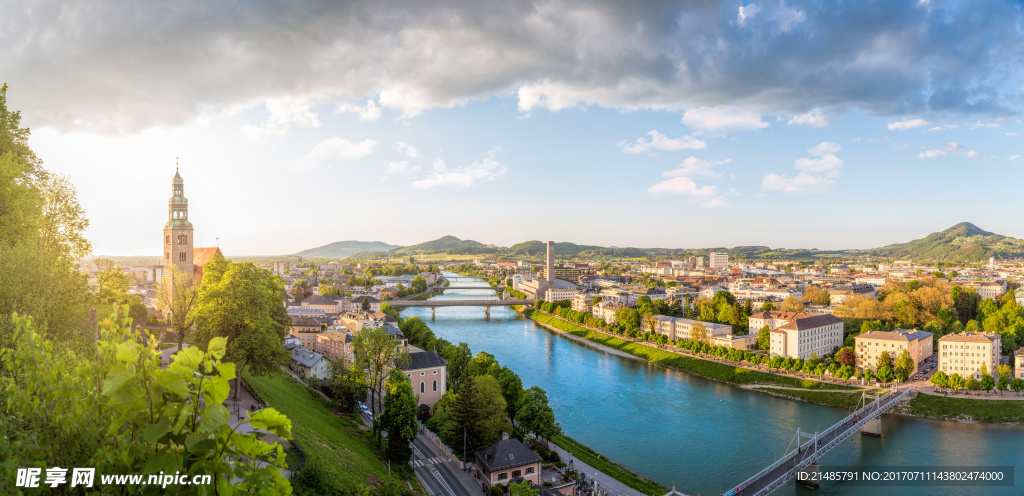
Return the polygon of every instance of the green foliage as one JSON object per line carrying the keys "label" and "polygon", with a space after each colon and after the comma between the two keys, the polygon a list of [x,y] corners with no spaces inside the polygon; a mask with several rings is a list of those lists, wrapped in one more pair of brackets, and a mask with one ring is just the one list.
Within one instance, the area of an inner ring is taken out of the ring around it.
{"label": "green foliage", "polygon": [[937,371],[931,376],[930,381],[932,384],[938,387],[947,387],[949,384],[949,378],[945,372],[941,371]]}
{"label": "green foliage", "polygon": [[531,481],[524,480],[518,483],[510,482],[508,486],[510,496],[536,496],[540,493],[540,488],[533,489]]}
{"label": "green foliage", "polygon": [[416,437],[418,429],[417,416],[417,400],[408,377],[398,369],[394,369],[388,376],[387,391],[379,421],[382,429],[388,432],[385,450],[385,457],[393,462],[404,463],[411,459],[412,453],[411,442]]}
{"label": "green foliage", "polygon": [[517,406],[516,420],[521,429],[536,434],[545,438],[550,438],[560,433],[561,429],[555,419],[554,413],[548,403],[546,392],[537,386],[533,386],[523,392],[519,399]]}
{"label": "green foliage", "polygon": [[900,381],[903,382],[907,381],[915,366],[913,359],[910,354],[909,350],[904,349],[900,355],[896,362],[895,372]]}
{"label": "green foliage", "polygon": [[983,400],[937,396],[925,394],[918,394],[916,398],[910,401],[904,412],[911,415],[933,418],[962,421],[968,419],[981,422],[994,422],[1017,423],[1024,422],[1024,411],[1019,400]]}
{"label": "green foliage", "polygon": [[382,408],[382,401],[388,374],[392,368],[405,366],[409,360],[409,353],[400,347],[398,341],[389,334],[384,327],[373,328],[363,327],[355,336],[352,343],[354,360],[354,369],[363,372],[363,383],[367,385],[371,394],[371,409],[374,419],[373,430],[379,442],[381,438],[381,428],[379,422],[379,413]]}
{"label": "green foliage", "polygon": [[[19,348],[4,350],[0,356],[5,370],[19,379],[0,378],[4,392],[4,415],[0,417],[0,454],[5,480],[14,480],[16,467],[95,467],[98,474],[153,474],[162,471],[214,475],[214,486],[181,486],[185,494],[237,493],[290,494],[292,488],[276,467],[285,465],[283,447],[261,441],[258,432],[240,434],[228,424],[229,412],[222,404],[229,392],[228,381],[235,378],[235,364],[221,362],[227,350],[224,338],[211,339],[205,353],[195,346],[179,352],[167,370],[161,370],[157,341],[148,335],[150,346],[139,345],[127,319],[114,315],[91,354],[85,357],[41,337],[30,318],[16,316],[12,319]],[[291,421],[271,407],[253,413],[247,422],[257,431],[272,433],[285,439],[291,439]],[[126,493],[145,493],[146,486],[124,486]]]}

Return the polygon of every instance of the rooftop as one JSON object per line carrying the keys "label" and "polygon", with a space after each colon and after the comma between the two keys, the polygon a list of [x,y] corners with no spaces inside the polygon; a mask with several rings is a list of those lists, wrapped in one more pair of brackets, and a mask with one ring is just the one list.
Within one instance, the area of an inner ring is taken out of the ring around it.
{"label": "rooftop", "polygon": [[475,453],[477,461],[487,473],[543,462],[541,458],[526,445],[517,439],[503,439]]}

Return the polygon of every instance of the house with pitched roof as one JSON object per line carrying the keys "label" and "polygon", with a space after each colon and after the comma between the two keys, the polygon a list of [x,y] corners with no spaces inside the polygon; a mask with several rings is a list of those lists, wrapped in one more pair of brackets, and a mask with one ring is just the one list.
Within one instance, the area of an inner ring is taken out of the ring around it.
{"label": "house with pitched roof", "polygon": [[477,461],[474,476],[485,488],[497,484],[507,484],[514,479],[521,477],[535,485],[540,486],[541,457],[532,451],[526,444],[516,439],[508,439],[506,434],[504,438],[485,448],[474,453]]}

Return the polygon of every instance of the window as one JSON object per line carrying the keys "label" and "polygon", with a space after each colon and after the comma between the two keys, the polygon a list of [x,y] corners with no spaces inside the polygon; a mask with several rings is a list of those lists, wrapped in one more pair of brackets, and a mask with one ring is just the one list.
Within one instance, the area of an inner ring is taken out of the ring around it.
{"label": "window", "polygon": [[179,255],[179,260],[182,261],[186,261],[186,253],[184,252],[180,252]]}
{"label": "window", "polygon": [[432,389],[435,393],[437,390],[437,380],[434,380],[433,383],[433,387]]}
{"label": "window", "polygon": [[165,259],[169,261],[170,259],[170,257],[169,252],[165,252]]}
{"label": "window", "polygon": [[423,382],[421,382],[420,385],[421,386],[420,389],[421,394],[424,393],[425,393],[425,383]]}
{"label": "window", "polygon": [[165,244],[170,244],[170,237],[171,236],[167,235],[165,237]]}
{"label": "window", "polygon": [[513,478],[520,477],[522,474],[520,470],[515,470],[512,472],[512,476]]}
{"label": "window", "polygon": [[531,474],[534,473],[534,467],[530,466],[525,469],[525,473],[527,474]]}
{"label": "window", "polygon": [[425,375],[425,372],[422,372],[421,370],[420,375],[421,377]]}
{"label": "window", "polygon": [[498,480],[502,480],[507,479],[507,473],[506,473],[502,472],[504,473],[500,473],[498,477]]}

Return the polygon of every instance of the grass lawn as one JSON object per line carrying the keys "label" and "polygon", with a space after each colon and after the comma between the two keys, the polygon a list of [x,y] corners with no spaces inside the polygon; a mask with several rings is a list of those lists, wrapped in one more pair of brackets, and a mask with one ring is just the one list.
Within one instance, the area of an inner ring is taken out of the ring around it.
{"label": "grass lawn", "polygon": [[811,389],[851,390],[856,388],[848,386],[784,376],[679,354],[590,330],[543,313],[531,308],[522,308],[522,313],[529,318],[591,341],[622,351],[644,359],[708,378],[735,384],[750,384],[755,382]]}
{"label": "grass lawn", "polygon": [[[250,386],[272,407],[283,413],[291,420],[293,437],[300,445],[310,459],[307,465],[316,459],[329,475],[347,487],[357,487],[361,484],[367,485],[371,479],[386,480],[388,476],[387,462],[382,462],[377,449],[366,432],[359,430],[357,421],[333,415],[327,402],[315,394],[311,390],[288,375],[281,373],[260,377],[251,376],[247,372],[244,376]],[[301,455],[289,453],[289,462],[301,460]]]}
{"label": "grass lawn", "polygon": [[907,406],[902,408],[901,412],[906,414],[940,419],[955,420],[971,420],[983,422],[1012,422],[1017,423],[1024,422],[1024,401],[1004,400],[993,400],[943,397],[920,393]]}
{"label": "grass lawn", "polygon": [[610,460],[574,439],[564,435],[558,435],[548,440],[569,452],[576,458],[610,476],[634,489],[649,495],[664,495],[669,489]]}

